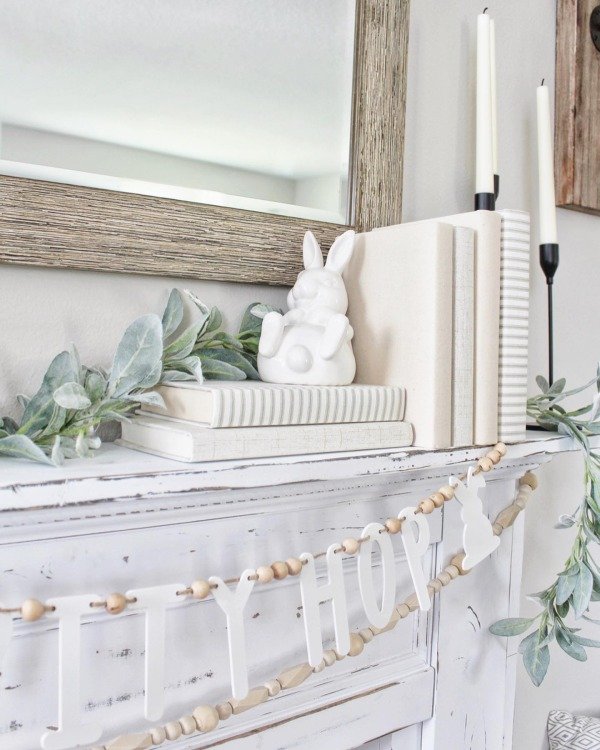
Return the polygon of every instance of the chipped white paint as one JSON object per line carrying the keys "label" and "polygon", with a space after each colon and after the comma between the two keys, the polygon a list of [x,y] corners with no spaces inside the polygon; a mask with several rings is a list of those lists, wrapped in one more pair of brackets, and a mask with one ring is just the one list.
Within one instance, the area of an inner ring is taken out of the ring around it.
{"label": "chipped white paint", "polygon": [[209,582],[217,587],[213,591],[214,598],[221,609],[225,612],[227,623],[227,630],[232,696],[238,700],[244,699],[248,692],[248,677],[245,630],[244,623],[244,610],[254,586],[254,580],[250,577],[254,575],[253,569],[246,569],[242,574],[234,590],[230,589],[221,578],[215,576],[209,577]]}
{"label": "chipped white paint", "polygon": [[404,519],[401,529],[401,536],[416,595],[418,600],[420,609],[424,611],[429,610],[431,605],[429,593],[427,587],[428,577],[425,573],[422,560],[430,544],[430,531],[427,519],[423,514],[416,514],[416,506],[405,507],[397,516]]}
{"label": "chipped white paint", "polygon": [[500,538],[493,533],[492,525],[488,518],[484,515],[482,497],[479,493],[485,489],[486,483],[483,474],[473,474],[473,467],[469,467],[466,484],[455,477],[450,477],[449,482],[455,489],[455,497],[462,504],[461,517],[463,524],[463,548],[465,552],[465,557],[462,564],[465,570],[471,569],[495,551],[500,543]]}
{"label": "chipped white paint", "polygon": [[[390,534],[380,532],[385,529],[381,523],[370,523],[363,530],[361,538],[366,540],[361,545],[358,555],[358,573],[361,598],[366,616],[369,622],[376,627],[383,628],[389,623],[396,602],[396,579],[394,553]],[[374,587],[372,558],[373,544],[378,544],[381,556],[383,579],[383,590],[380,606],[378,602]]]}
{"label": "chipped white paint", "polygon": [[[107,593],[216,575],[227,578],[295,552],[324,550],[333,541],[357,535],[369,522],[397,515],[402,507],[413,505],[481,455],[481,448],[437,453],[389,451],[187,466],[107,445],[93,461],[72,461],[59,470],[3,459],[0,474],[0,597],[6,607],[14,607],[29,595],[43,600],[90,591]],[[440,599],[440,607],[402,619],[391,633],[381,635],[358,657],[341,661],[253,710],[221,723],[210,736],[184,736],[168,745],[175,750],[194,750],[218,743],[225,750],[270,750],[294,746],[322,750],[346,750],[412,723],[420,729],[402,731],[401,750],[444,750],[463,747],[466,736],[474,747],[510,748],[510,733],[505,730],[514,694],[513,656],[507,658],[506,644],[486,633],[489,622],[516,613],[520,575],[521,523],[504,535],[500,548]],[[142,615],[128,611],[116,617],[91,609],[81,619],[81,681],[77,707],[86,721],[105,727],[104,739],[143,731],[145,663]],[[179,716],[186,707],[226,700],[231,693],[225,616],[212,596],[205,600],[180,603],[168,607],[165,671],[165,721]],[[46,727],[57,726],[57,619],[45,618],[32,624],[17,620],[0,679],[0,745],[3,750],[32,750]],[[250,685],[272,678],[287,664],[305,661],[304,613],[297,576],[255,588],[244,611]],[[512,446],[499,468],[490,473],[485,498],[485,513],[496,513],[514,495],[514,479],[572,444],[563,437]],[[461,505],[452,501],[441,510],[428,516],[432,540],[422,564],[429,579],[462,545]],[[367,625],[360,597],[355,558],[340,557],[351,628]],[[400,535],[392,539],[398,594],[411,591],[412,585]],[[335,636],[331,605],[320,607],[326,648],[333,644]],[[329,576],[325,559],[314,561],[317,587],[326,584]]]}
{"label": "chipped white paint", "polygon": [[[13,631],[13,615],[5,614],[0,616],[0,674],[1,674],[3,667],[5,655],[9,646]],[[7,607],[0,600],[0,609]]]}
{"label": "chipped white paint", "polygon": [[316,667],[323,659],[323,628],[320,605],[325,602],[331,602],[336,649],[341,654],[346,654],[350,647],[348,612],[342,557],[339,544],[335,543],[329,546],[326,556],[328,576],[328,583],[318,586],[314,559],[312,553],[302,553],[299,558],[305,562],[300,575],[300,587],[303,609],[308,660],[311,666]]}

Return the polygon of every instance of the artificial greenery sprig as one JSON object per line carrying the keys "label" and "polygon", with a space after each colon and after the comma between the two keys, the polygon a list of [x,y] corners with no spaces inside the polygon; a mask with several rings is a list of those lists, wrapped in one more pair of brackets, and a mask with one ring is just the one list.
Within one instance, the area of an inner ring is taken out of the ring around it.
{"label": "artificial greenery sprig", "polygon": [[[561,515],[556,528],[576,530],[570,554],[556,580],[546,589],[530,596],[542,609],[534,618],[510,618],[498,621],[489,628],[496,635],[509,637],[524,634],[533,627],[533,631],[520,642],[519,649],[526,669],[534,685],[539,686],[547,673],[550,662],[550,644],[554,641],[571,657],[582,662],[587,659],[586,647],[600,648],[600,642],[579,635],[579,629],[567,624],[567,618],[572,614],[576,620],[581,618],[595,622],[588,614],[590,602],[600,600],[600,569],[591,554],[590,545],[600,542],[600,455],[590,447],[589,437],[600,434],[600,365],[596,377],[581,387],[565,392],[566,379],[561,379],[550,385],[541,375],[536,379],[542,393],[528,399],[527,413],[546,429],[570,436],[579,444],[584,454],[585,476],[585,492],[578,509],[571,515]],[[569,412],[559,403],[563,400],[593,387],[597,390],[590,405]]]}
{"label": "artificial greenery sprig", "polygon": [[263,316],[273,308],[258,303],[250,305],[244,313],[238,333],[231,335],[221,330],[222,316],[216,307],[209,308],[190,292],[185,293],[200,312],[200,317],[187,327],[182,327],[184,308],[182,294],[174,288],[170,294],[162,319],[153,313],[137,318],[126,330],[118,346],[109,373],[101,368],[82,365],[74,347],[57,355],[52,361],[36,394],[31,398],[17,396],[24,413],[19,422],[9,417],[0,418],[0,455],[23,458],[46,463],[61,464],[65,458],[90,456],[101,444],[95,428],[106,422],[125,419],[142,404],[162,405],[162,397],[153,388],[160,384],[180,380],[226,379],[230,380],[257,379],[256,359]]}

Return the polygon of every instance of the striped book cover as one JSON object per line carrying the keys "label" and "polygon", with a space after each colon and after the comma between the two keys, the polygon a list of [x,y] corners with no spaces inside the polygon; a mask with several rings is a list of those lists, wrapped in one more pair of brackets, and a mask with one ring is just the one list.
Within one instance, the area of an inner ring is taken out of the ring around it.
{"label": "striped book cover", "polygon": [[344,386],[323,386],[283,385],[252,381],[206,381],[202,383],[188,382],[179,382],[162,386],[157,389],[165,403],[165,408],[143,405],[143,410],[175,418],[203,423],[213,428],[379,422],[403,420],[405,405],[405,389],[397,386],[377,386],[356,384]]}
{"label": "striped book cover", "polygon": [[514,443],[525,439],[528,368],[529,287],[530,241],[530,218],[527,212],[509,209],[498,210],[501,217],[501,272],[500,317],[499,390],[498,415],[498,437],[501,441]]}

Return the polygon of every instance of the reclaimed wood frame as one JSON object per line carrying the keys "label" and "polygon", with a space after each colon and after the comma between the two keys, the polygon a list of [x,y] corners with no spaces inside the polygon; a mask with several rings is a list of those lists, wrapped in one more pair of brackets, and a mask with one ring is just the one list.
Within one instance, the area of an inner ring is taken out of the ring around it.
{"label": "reclaimed wood frame", "polygon": [[597,93],[600,88],[600,52],[595,48],[590,31],[590,17],[599,0],[559,0],[557,6],[556,70],[555,97],[555,164],[556,200],[558,206],[594,214],[600,215],[600,105]]}
{"label": "reclaimed wood frame", "polygon": [[[230,208],[5,175],[0,175],[0,262],[30,265],[291,286],[300,268],[302,235],[311,228],[325,250],[347,226]],[[410,0],[357,0],[350,175],[351,226],[360,231],[401,221],[404,131],[409,10]]]}

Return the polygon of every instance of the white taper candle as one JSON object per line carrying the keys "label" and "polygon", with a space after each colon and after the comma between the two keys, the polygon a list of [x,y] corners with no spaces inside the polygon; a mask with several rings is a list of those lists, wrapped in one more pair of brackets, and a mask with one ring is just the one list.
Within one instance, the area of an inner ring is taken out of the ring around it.
{"label": "white taper candle", "polygon": [[498,148],[497,125],[497,92],[496,69],[496,55],[495,32],[495,23],[493,19],[490,19],[490,65],[491,87],[491,109],[492,137],[492,159],[493,173],[498,176]]}
{"label": "white taper candle", "polygon": [[477,92],[476,115],[476,178],[475,193],[494,193],[493,168],[491,75],[490,68],[490,17],[481,13],[478,17],[477,30]]}
{"label": "white taper candle", "polygon": [[558,243],[557,232],[554,175],[553,144],[549,87],[542,85],[537,88],[537,113],[538,147],[539,201],[540,244]]}

